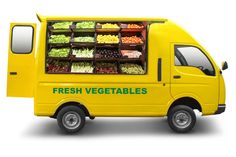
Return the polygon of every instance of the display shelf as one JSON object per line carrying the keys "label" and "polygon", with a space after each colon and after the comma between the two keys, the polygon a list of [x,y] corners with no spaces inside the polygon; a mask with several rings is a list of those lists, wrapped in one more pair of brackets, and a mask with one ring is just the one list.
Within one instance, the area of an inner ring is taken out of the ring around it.
{"label": "display shelf", "polygon": [[[146,33],[147,29],[145,22],[127,22],[97,21],[89,21],[91,22],[95,22],[94,28],[77,28],[75,24],[86,21],[73,21],[72,25],[69,26],[68,30],[60,31],[55,31],[52,26],[53,22],[49,24],[47,34],[48,32],[47,39],[46,59],[52,61],[63,62],[67,62],[69,67],[64,72],[59,70],[59,72],[55,71],[48,71],[48,60],[46,63],[46,73],[51,74],[124,74],[120,69],[120,65],[125,63],[141,65],[146,73],[146,55],[147,57],[146,48]],[[75,72],[71,72],[72,64],[78,62],[87,62],[92,63],[94,68],[92,73]],[[63,48],[66,47],[70,47],[70,52],[67,57],[52,57],[48,56],[48,52],[53,48]],[[72,53],[73,49],[86,49],[84,48],[93,49],[93,57],[76,57],[76,55]],[[69,43],[49,43],[49,39],[51,35],[64,35],[70,37]],[[98,71],[96,70],[98,63],[115,63],[117,68],[115,72],[107,73],[105,71],[109,72],[109,67]],[[118,43],[109,43],[109,38],[102,43],[99,43],[97,39],[98,35],[117,35]],[[122,42],[122,37],[127,37],[135,36],[139,37],[142,41],[142,43],[126,43]],[[142,54],[137,57],[130,57],[122,55],[121,50],[129,50],[138,51]],[[76,42],[74,39],[77,37],[86,37],[88,36],[93,37],[94,41],[92,42]],[[104,49],[113,50],[117,53],[114,56],[110,55],[106,56],[101,55],[101,50],[105,50]],[[107,24],[105,23],[117,24],[119,28],[102,28],[101,24]],[[132,24],[143,25],[143,28],[127,28],[128,24]],[[125,74],[127,75],[134,75],[132,74]]]}

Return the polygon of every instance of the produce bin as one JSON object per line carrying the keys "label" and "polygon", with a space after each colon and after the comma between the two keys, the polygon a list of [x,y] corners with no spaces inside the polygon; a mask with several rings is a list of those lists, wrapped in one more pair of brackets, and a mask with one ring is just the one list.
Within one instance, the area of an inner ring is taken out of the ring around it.
{"label": "produce bin", "polygon": [[130,33],[125,32],[127,33],[121,33],[121,38],[120,40],[122,45],[129,45],[134,46],[139,45],[143,45],[145,44],[145,40],[141,33],[137,33],[131,32],[133,33],[129,32]]}
{"label": "produce bin", "polygon": [[[120,28],[118,22],[117,23],[111,22],[100,22],[96,24],[96,31],[99,32],[119,32],[120,30]],[[104,24],[109,24],[116,25],[119,27],[117,28],[102,28],[102,24],[103,26]]]}
{"label": "produce bin", "polygon": [[[133,22],[131,23],[122,23],[120,24],[121,30],[121,32],[140,32],[145,30],[145,25],[144,27],[143,23],[139,22]],[[134,27],[135,26],[137,27]]]}
{"label": "produce bin", "polygon": [[117,63],[107,61],[105,62],[96,62],[95,66],[94,70],[95,68],[94,72],[97,74],[116,74],[120,73],[118,71],[118,67]]}
{"label": "produce bin", "polygon": [[[52,25],[58,24],[56,23],[61,23],[61,21],[57,21],[59,22],[49,22],[48,27],[49,31],[54,32],[72,32],[71,26],[73,22],[72,21],[70,26],[69,24],[67,28],[62,28],[58,27],[60,28],[56,28]],[[63,22],[67,22],[69,21],[65,21]]]}
{"label": "produce bin", "polygon": [[[96,40],[95,35],[92,31],[92,33],[86,32],[74,32],[76,33],[72,33],[71,42],[72,44],[83,45],[83,46],[92,45],[94,44]],[[76,41],[76,39],[81,39],[80,41]],[[93,41],[90,41],[91,38]]]}
{"label": "produce bin", "polygon": [[[71,54],[71,48],[69,47],[53,47],[55,48],[50,48],[48,51],[47,56],[47,58],[54,59],[70,59],[68,58]],[[70,49],[67,51],[69,51],[67,55],[65,56],[63,55],[64,53],[60,55],[60,49],[63,49],[61,50],[66,49]],[[52,50],[55,49],[59,52],[55,53],[54,54],[54,55],[51,54],[50,56],[50,52],[54,51]]]}
{"label": "produce bin", "polygon": [[111,48],[106,48],[102,47],[104,48],[98,48],[96,49],[95,58],[98,59],[108,59],[106,60],[113,59],[117,59],[121,58],[121,55],[118,48],[113,48],[115,47]]}
{"label": "produce bin", "polygon": [[46,72],[50,74],[50,73],[53,74],[60,74],[69,73],[70,71],[70,62],[68,61],[64,61],[52,59],[47,59],[46,66]]}
{"label": "produce bin", "polygon": [[[72,32],[95,32],[95,29],[96,25],[95,21],[77,21],[79,22],[74,22],[72,26],[71,25],[71,29],[74,31]],[[92,22],[94,25],[92,28],[92,24]],[[91,23],[91,24],[89,24],[87,23]],[[86,23],[87,24],[87,28],[86,25]]]}
{"label": "produce bin", "polygon": [[90,74],[94,73],[94,65],[92,61],[75,61],[77,62],[72,62],[71,65],[70,72],[73,73],[89,74]]}

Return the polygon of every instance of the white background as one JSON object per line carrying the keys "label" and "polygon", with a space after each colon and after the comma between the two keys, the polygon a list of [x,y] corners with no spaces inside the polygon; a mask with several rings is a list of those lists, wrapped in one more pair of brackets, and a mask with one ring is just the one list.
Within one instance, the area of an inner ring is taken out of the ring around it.
{"label": "white background", "polygon": [[[121,0],[111,1],[99,0],[95,1],[87,0],[62,1],[58,0],[7,0],[1,2],[0,7],[0,93],[0,157],[11,156],[58,156],[120,156],[207,156],[233,156],[236,154],[235,150],[236,130],[236,114],[235,107],[236,103],[235,88],[235,71],[236,63],[235,59],[236,53],[236,6],[233,0],[216,0],[212,1],[202,0],[193,1],[187,0],[169,1],[171,0],[152,0],[137,1]],[[183,27],[199,41],[210,53],[219,66],[223,60],[227,60],[229,64],[229,69],[224,72],[225,81],[227,86],[227,111],[221,115],[204,117],[199,117],[196,126],[192,132],[188,134],[175,134],[169,129],[165,119],[161,118],[98,118],[93,121],[88,120],[87,124],[81,133],[71,136],[62,135],[55,120],[49,118],[35,117],[33,114],[33,99],[6,98],[6,89],[7,57],[9,25],[10,22],[38,22],[35,13],[37,12],[44,15],[70,15],[93,16],[107,16],[162,17],[170,19]]]}

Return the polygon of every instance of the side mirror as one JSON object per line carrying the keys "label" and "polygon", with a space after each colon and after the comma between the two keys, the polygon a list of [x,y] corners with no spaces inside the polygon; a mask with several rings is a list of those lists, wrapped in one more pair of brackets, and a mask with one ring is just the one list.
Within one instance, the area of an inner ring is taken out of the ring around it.
{"label": "side mirror", "polygon": [[224,70],[228,69],[228,64],[225,60],[223,63],[222,61],[222,70]]}

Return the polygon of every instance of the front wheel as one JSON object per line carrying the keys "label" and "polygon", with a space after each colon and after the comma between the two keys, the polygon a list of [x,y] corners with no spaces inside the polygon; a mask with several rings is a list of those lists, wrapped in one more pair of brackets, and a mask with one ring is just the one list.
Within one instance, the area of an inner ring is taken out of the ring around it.
{"label": "front wheel", "polygon": [[63,108],[59,111],[59,112],[57,116],[57,121],[59,126],[64,132],[69,133],[75,133],[82,129],[84,127],[85,121],[85,115],[84,111],[79,108],[80,107],[72,106],[67,106]]}
{"label": "front wheel", "polygon": [[181,133],[185,133],[191,131],[194,126],[195,126],[196,120],[196,116],[192,108],[183,105],[179,105],[172,108],[168,113],[168,123],[171,129],[176,132]]}

